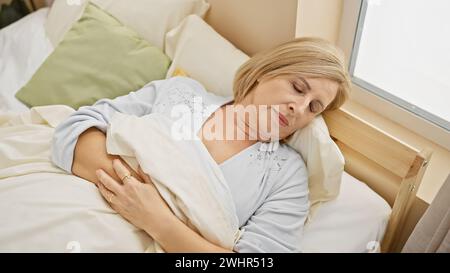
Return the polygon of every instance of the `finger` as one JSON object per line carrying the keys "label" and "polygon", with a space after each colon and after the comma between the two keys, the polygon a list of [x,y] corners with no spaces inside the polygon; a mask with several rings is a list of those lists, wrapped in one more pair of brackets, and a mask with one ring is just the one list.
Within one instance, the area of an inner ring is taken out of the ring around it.
{"label": "finger", "polygon": [[98,187],[101,194],[104,198],[104,199],[108,201],[108,203],[112,203],[113,200],[114,202],[114,196],[113,192],[109,191],[102,183],[99,183],[99,187]]}
{"label": "finger", "polygon": [[[126,176],[131,175],[130,172],[125,166],[120,159],[117,159],[113,160],[113,167],[118,177],[122,180]],[[126,182],[127,181],[120,181],[122,182]]]}
{"label": "finger", "polygon": [[100,182],[99,184],[101,184],[105,187],[110,191],[117,195],[117,194],[121,193],[121,184],[112,178],[111,176],[101,169],[100,169],[96,171],[96,174]]}

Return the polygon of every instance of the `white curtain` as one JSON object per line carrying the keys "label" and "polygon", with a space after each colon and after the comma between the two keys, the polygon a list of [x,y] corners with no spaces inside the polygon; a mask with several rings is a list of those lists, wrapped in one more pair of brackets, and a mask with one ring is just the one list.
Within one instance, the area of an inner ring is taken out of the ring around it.
{"label": "white curtain", "polygon": [[446,253],[450,253],[450,174],[446,181],[416,226],[401,252],[422,252],[429,253],[433,252]]}

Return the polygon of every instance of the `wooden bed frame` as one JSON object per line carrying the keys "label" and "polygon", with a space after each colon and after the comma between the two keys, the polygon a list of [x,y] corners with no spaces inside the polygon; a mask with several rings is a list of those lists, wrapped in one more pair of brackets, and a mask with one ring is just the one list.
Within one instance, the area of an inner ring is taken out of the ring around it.
{"label": "wooden bed frame", "polygon": [[364,182],[373,190],[386,200],[392,208],[392,211],[381,246],[383,252],[389,252],[394,245],[395,240],[404,223],[417,191],[430,158],[431,150],[419,150],[408,145],[359,118],[344,110],[340,109],[325,113],[324,117],[332,137],[342,152],[345,158],[345,171],[356,178]]}
{"label": "wooden bed frame", "polygon": [[[324,117],[331,135],[341,150],[346,160],[345,171],[354,177],[364,182],[373,190],[387,201],[392,208],[390,219],[381,246],[383,252],[391,252],[394,246],[416,194],[432,152],[428,150],[420,150],[405,143],[344,110],[339,110],[325,113]],[[243,0],[207,0],[211,6],[205,19],[213,28],[232,43],[250,56],[259,51],[291,39],[295,37],[297,16],[297,0]],[[277,7],[275,13],[273,7]]]}

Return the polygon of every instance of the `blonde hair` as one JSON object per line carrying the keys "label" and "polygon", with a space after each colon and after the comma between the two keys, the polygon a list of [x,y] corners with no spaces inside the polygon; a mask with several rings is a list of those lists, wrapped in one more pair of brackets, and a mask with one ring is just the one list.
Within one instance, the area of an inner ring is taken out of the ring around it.
{"label": "blonde hair", "polygon": [[235,102],[239,102],[256,86],[259,79],[266,78],[268,79],[283,75],[290,76],[295,75],[304,77],[321,78],[328,79],[337,82],[339,86],[337,94],[335,98],[328,106],[325,110],[333,110],[338,108],[349,98],[351,86],[351,80],[346,67],[343,53],[331,43],[321,38],[304,37],[302,38],[297,38],[279,45],[271,49],[259,53],[255,55],[243,64],[236,73],[233,84],[233,92]]}

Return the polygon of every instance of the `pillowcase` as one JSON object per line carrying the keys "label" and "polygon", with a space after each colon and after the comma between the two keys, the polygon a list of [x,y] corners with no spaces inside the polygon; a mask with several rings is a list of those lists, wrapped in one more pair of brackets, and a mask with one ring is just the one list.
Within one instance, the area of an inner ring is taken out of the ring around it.
{"label": "pillowcase", "polygon": [[166,78],[170,78],[176,68],[182,68],[191,77],[198,81],[209,91],[217,95],[226,96],[232,95],[233,83],[235,74],[238,68],[250,58],[219,34],[209,25],[198,16],[194,15],[190,15],[183,20],[178,26],[166,34],[166,46],[165,53],[172,59],[172,63],[168,71]]}
{"label": "pillowcase", "polygon": [[[164,35],[171,29],[176,26],[189,14],[196,14],[203,17],[208,10],[210,5],[203,0],[134,0],[130,1],[118,0],[89,0],[115,17],[125,25],[136,31],[139,35],[158,48],[164,49]],[[62,40],[64,35],[81,16],[85,7],[89,1],[85,0],[59,0],[54,2],[50,10],[45,26],[47,35],[51,42],[55,46]]]}
{"label": "pillowcase", "polygon": [[309,196],[311,208],[310,215],[313,215],[313,213],[320,203],[331,200],[338,196],[342,177],[344,171],[345,159],[335,142],[331,138],[326,123],[320,114],[309,124],[296,132],[286,140],[287,144],[300,153],[307,166],[309,181]]}
{"label": "pillowcase", "polygon": [[[219,34],[198,16],[190,15],[174,29],[166,34],[166,54],[173,59],[166,78],[178,75],[188,76],[202,83],[208,91],[224,96],[231,96],[234,76],[240,66],[249,58]],[[345,162],[344,158],[338,147],[331,138],[325,122],[322,116],[318,116],[307,126],[294,134],[285,142],[301,155],[306,164],[309,176],[310,203],[311,203],[310,217],[321,202],[329,201],[338,195]]]}
{"label": "pillowcase", "polygon": [[102,98],[114,98],[139,89],[150,81],[164,79],[171,60],[158,48],[150,44],[136,33],[126,27],[113,17],[93,4],[89,4],[80,20],[75,24],[62,41],[40,67],[30,80],[15,96],[29,106],[36,106],[54,104],[64,104],[76,109],[84,105],[90,105]]}

